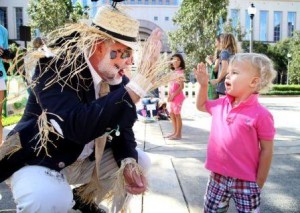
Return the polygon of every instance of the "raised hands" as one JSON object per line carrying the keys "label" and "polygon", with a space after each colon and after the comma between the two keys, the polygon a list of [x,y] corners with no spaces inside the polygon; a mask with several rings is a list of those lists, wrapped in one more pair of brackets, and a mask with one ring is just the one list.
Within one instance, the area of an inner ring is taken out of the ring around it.
{"label": "raised hands", "polygon": [[151,63],[156,62],[160,54],[162,46],[161,37],[162,39],[162,32],[157,28],[153,30],[147,41],[147,43],[144,50],[144,60],[148,60]]}
{"label": "raised hands", "polygon": [[152,75],[156,75],[155,72],[155,68],[157,64],[158,59],[159,59],[162,46],[161,37],[162,39],[162,32],[157,28],[153,30],[151,34],[147,40],[143,45],[140,57],[137,61],[138,72],[147,78]]}
{"label": "raised hands", "polygon": [[[141,50],[137,52],[137,59],[135,60],[137,65],[137,71],[132,77],[130,82],[125,86],[133,91],[136,95],[140,97],[144,97],[147,93],[147,92],[156,88],[161,85],[158,80],[163,79],[164,79],[163,66],[168,63],[161,63],[161,58],[160,54],[162,46],[161,40],[162,36],[162,32],[158,29],[153,30],[151,34],[145,43],[141,44]],[[130,92],[129,90],[129,95],[131,95]],[[160,79],[158,77],[160,75]]]}
{"label": "raised hands", "polygon": [[197,81],[200,85],[196,100],[196,106],[199,111],[207,112],[206,111],[206,109],[205,104],[208,98],[207,96],[208,91],[208,87],[209,77],[208,73],[207,73],[205,64],[202,62],[197,65],[197,69],[194,69],[194,74]]}
{"label": "raised hands", "polygon": [[204,63],[202,62],[197,65],[197,70],[195,67],[194,70],[194,74],[197,81],[201,86],[207,86],[209,81],[209,76],[206,70],[206,67]]}

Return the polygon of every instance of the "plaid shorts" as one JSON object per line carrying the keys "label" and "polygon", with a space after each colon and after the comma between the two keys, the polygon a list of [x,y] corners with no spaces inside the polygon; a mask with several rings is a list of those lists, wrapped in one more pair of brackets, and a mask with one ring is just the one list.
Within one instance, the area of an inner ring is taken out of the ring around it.
{"label": "plaid shorts", "polygon": [[216,213],[227,212],[229,206],[229,202],[232,197],[235,203],[236,208],[239,213],[259,213],[260,197],[261,190],[256,182],[242,180],[235,178],[226,177],[216,173],[212,172],[209,179],[205,196],[204,203],[204,213]]}

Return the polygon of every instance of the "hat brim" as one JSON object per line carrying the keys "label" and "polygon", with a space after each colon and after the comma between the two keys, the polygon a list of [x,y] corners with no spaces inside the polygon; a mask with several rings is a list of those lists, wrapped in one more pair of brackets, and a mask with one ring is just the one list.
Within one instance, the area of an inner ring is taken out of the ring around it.
{"label": "hat brim", "polygon": [[129,47],[133,50],[137,50],[138,47],[137,42],[133,42],[125,41],[120,39],[112,38],[115,40],[122,44],[123,44]]}
{"label": "hat brim", "polygon": [[111,38],[113,40],[125,45],[125,46],[129,47],[133,50],[137,50],[138,48],[138,43],[137,41],[133,42],[127,41],[120,39],[116,38],[109,34],[102,31],[100,31],[102,35],[103,34],[106,37]]}

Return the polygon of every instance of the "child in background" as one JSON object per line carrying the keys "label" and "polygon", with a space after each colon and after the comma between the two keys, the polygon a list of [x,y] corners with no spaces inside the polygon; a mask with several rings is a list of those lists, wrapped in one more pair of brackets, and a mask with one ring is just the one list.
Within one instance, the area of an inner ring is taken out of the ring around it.
{"label": "child in background", "polygon": [[185,63],[183,58],[181,54],[175,54],[171,57],[172,65],[171,63],[171,68],[177,75],[182,76],[175,80],[171,82],[169,88],[168,99],[167,99],[170,105],[170,110],[169,110],[172,123],[173,127],[173,133],[172,133],[166,137],[170,140],[180,140],[182,136],[182,124],[181,111],[183,102],[185,98],[185,96],[183,92],[184,84],[184,75]]}
{"label": "child in background", "polygon": [[167,108],[167,104],[164,102],[160,103],[159,104],[157,115],[157,119],[160,120],[169,120],[170,116],[168,111]]}
{"label": "child in background", "polygon": [[260,200],[260,194],[268,175],[271,164],[273,152],[273,143],[275,132],[273,117],[269,111],[258,102],[258,93],[263,90],[269,88],[276,74],[270,59],[264,55],[252,53],[242,53],[234,55],[229,64],[228,71],[225,82],[226,90],[226,96],[220,98],[215,100],[208,100],[207,95],[207,91],[209,78],[203,63],[199,64],[197,68],[194,72],[197,80],[200,86],[196,104],[198,110],[212,114],[212,123],[207,152],[207,157],[205,166],[211,173],[208,183],[204,203],[204,212],[227,212],[230,198],[233,198],[238,212],[259,212]]}

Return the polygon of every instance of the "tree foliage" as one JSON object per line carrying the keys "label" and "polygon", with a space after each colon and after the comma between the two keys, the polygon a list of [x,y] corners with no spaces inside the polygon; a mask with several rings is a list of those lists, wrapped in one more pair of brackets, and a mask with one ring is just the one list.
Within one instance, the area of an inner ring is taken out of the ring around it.
{"label": "tree foliage", "polygon": [[226,33],[232,33],[237,39],[237,41],[242,41],[246,34],[246,32],[242,30],[241,24],[239,20],[236,27],[233,26],[232,19],[229,19],[225,24],[223,27],[223,32]]}
{"label": "tree foliage", "polygon": [[218,31],[218,24],[221,17],[226,17],[227,10],[228,0],[183,0],[183,1],[179,10],[175,15],[173,19],[174,24],[178,26],[177,30],[169,34],[170,46],[173,51],[178,51],[182,48],[187,56],[187,65],[193,66],[199,62],[204,60],[207,54],[212,54],[214,47],[214,42],[216,35]]}
{"label": "tree foliage", "polygon": [[62,26],[67,23],[73,22],[77,22],[81,18],[86,15],[82,7],[78,2],[74,7],[71,0],[30,0],[28,10],[28,14],[30,17],[30,24],[32,29],[38,29],[45,34]]}
{"label": "tree foliage", "polygon": [[[257,53],[261,53],[267,55],[268,55],[268,49],[270,45],[266,43],[258,41],[253,41],[253,52]],[[248,53],[249,53],[250,49],[250,47],[249,49],[250,44],[248,40],[244,40],[246,41],[242,41],[242,48],[243,52]]]}
{"label": "tree foliage", "polygon": [[291,43],[289,52],[291,55],[289,66],[289,82],[292,84],[300,84],[300,62],[299,64],[300,58],[300,32],[295,32],[292,38],[291,39]]}
{"label": "tree foliage", "polygon": [[[269,44],[264,42],[258,41],[254,41],[253,44],[253,52],[267,55],[273,62],[275,70],[278,72],[276,83],[280,84],[281,83],[285,83],[286,79],[285,78],[287,70],[287,66],[288,62],[287,57],[287,53],[289,52],[290,44],[289,39],[285,39],[285,40],[278,42],[274,44]],[[249,41],[243,41],[242,44],[242,48],[245,52],[249,52]]]}
{"label": "tree foliage", "polygon": [[[279,84],[286,84],[286,79],[287,75],[289,79],[289,84],[300,84],[300,67],[299,63],[300,57],[300,32],[295,32],[293,37],[285,39],[274,44],[268,44],[261,42],[257,41],[253,42],[253,52],[260,53],[267,55],[272,60],[274,64],[274,68],[278,71],[277,82]],[[245,52],[249,52],[249,41],[242,41],[242,47]],[[289,55],[291,57],[288,57],[288,53]],[[288,75],[287,74],[288,71]]]}
{"label": "tree foliage", "polygon": [[287,39],[280,41],[273,45],[269,45],[268,52],[268,54],[267,54],[272,60],[274,64],[274,68],[277,70],[278,74],[277,84],[278,83],[285,83],[286,81],[286,76],[288,68],[288,61],[287,54],[289,53],[290,45],[290,40],[288,37]]}

